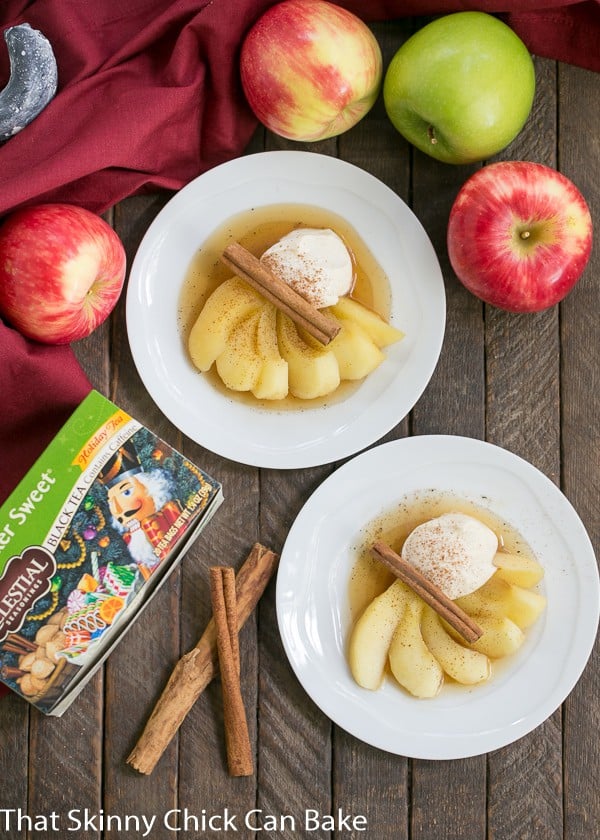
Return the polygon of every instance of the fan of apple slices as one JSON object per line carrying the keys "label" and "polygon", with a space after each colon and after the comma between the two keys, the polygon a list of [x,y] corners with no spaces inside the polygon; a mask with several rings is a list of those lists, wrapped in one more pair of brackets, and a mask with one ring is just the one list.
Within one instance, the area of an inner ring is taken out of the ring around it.
{"label": "fan of apple slices", "polygon": [[543,578],[543,567],[532,558],[500,552],[493,559],[498,569],[485,584],[473,593],[457,599],[456,603],[481,626],[483,634],[476,642],[468,644],[430,607],[398,578],[381,594],[373,599],[354,625],[349,642],[348,659],[353,678],[362,687],[376,691],[382,684],[388,667],[396,681],[414,697],[429,698],[437,695],[447,676],[462,685],[474,685],[486,681],[491,675],[491,662],[514,653],[523,643],[526,629],[534,623],[545,608],[546,598],[532,588]]}
{"label": "fan of apple slices", "polygon": [[371,373],[385,358],[382,349],[402,338],[404,334],[352,297],[342,297],[335,305],[322,310],[338,320],[341,326],[340,333],[326,346],[320,344],[240,278],[232,277],[221,284],[208,298],[191,331],[188,346],[192,362],[201,371],[206,372],[214,365],[225,386],[233,391],[248,391],[260,400],[278,400],[290,395],[305,400],[325,396],[336,390],[342,380],[359,380]]}

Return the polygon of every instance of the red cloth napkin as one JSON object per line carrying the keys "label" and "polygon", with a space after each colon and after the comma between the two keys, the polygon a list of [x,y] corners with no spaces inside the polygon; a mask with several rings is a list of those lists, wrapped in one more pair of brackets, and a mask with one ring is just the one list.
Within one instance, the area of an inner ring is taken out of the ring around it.
{"label": "red cloth napkin", "polygon": [[0,393],[4,396],[0,422],[0,505],[5,501],[20,480],[92,387],[68,346],[51,347],[29,341],[0,320]]}
{"label": "red cloth napkin", "polygon": [[[91,386],[68,346],[49,347],[29,341],[0,320],[0,393],[4,398],[0,421],[0,506],[4,501],[73,411],[89,391]],[[9,691],[0,683],[0,698]]]}
{"label": "red cloth napkin", "polygon": [[[53,101],[31,124],[0,147],[0,216],[21,205],[49,201],[70,202],[100,213],[128,195],[158,188],[178,189],[203,171],[242,153],[257,123],[245,103],[238,76],[239,47],[248,28],[274,0],[126,0],[68,3],[63,0],[1,0],[0,30],[25,21],[45,33],[53,46],[59,68],[59,89]],[[0,504],[7,496],[91,386],[68,347],[48,347],[28,341],[0,321],[0,392],[5,400],[0,418]],[[470,8],[501,14],[534,53],[600,71],[600,4],[594,1],[556,0],[405,0],[338,0],[368,22],[410,15],[441,14]],[[0,40],[0,90],[8,80],[8,58]]]}

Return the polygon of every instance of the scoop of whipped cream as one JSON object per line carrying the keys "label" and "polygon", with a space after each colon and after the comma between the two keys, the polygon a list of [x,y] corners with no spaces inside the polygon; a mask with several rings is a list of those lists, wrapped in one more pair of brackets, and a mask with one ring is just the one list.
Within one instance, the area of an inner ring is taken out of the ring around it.
{"label": "scoop of whipped cream", "polygon": [[418,569],[450,598],[455,599],[473,592],[486,582],[496,570],[493,560],[498,548],[498,539],[492,530],[474,517],[460,513],[448,513],[427,521],[414,529],[405,541],[402,550],[402,557]]}
{"label": "scoop of whipped cream", "polygon": [[261,260],[273,273],[318,308],[334,305],[343,296],[348,294],[352,289],[354,278],[353,266],[351,256],[342,239],[331,229],[298,228],[283,237],[263,253]]}

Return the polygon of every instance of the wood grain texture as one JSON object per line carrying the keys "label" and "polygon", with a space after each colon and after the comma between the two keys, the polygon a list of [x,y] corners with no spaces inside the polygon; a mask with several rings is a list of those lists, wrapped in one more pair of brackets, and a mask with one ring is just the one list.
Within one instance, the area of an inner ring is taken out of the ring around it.
{"label": "wood grain texture", "polygon": [[561,742],[561,716],[558,712],[533,732],[508,747],[491,753],[488,758],[490,782],[490,799],[488,807],[489,836],[495,840],[514,838],[521,840],[535,840],[540,837],[559,838],[563,837],[561,751],[555,746]]}
{"label": "wood grain texture", "polygon": [[[275,601],[275,586],[271,585],[263,597],[259,609],[259,659],[260,663],[258,719],[259,741],[257,761],[258,782],[257,805],[266,814],[291,814],[300,817],[306,808],[313,808],[328,814],[331,800],[331,723],[308,697],[291,670],[282,645],[277,624]],[[284,473],[268,470],[261,471],[261,502],[260,525],[261,541],[279,551],[283,547],[287,533],[305,500],[331,471],[329,466]],[[279,837],[279,833],[265,830],[264,837]]]}
{"label": "wood grain texture", "polygon": [[[208,567],[215,564],[229,564],[238,569],[253,543],[258,540],[259,491],[258,470],[233,464],[186,440],[184,444],[184,454],[223,483],[224,502],[206,530],[187,553],[182,567],[183,585],[181,608],[181,628],[182,652],[189,650],[195,643],[211,615],[208,581]],[[220,681],[215,679],[194,706],[181,727],[179,755],[179,801],[193,813],[199,813],[208,805],[219,812],[227,806],[234,813],[245,813],[254,805],[256,794],[256,776],[245,779],[228,779],[226,766],[223,712]],[[241,683],[251,739],[255,750],[257,737],[256,715],[258,683],[258,659],[256,613],[249,619],[240,634],[241,665]]]}
{"label": "wood grain texture", "polygon": [[[179,654],[179,612],[181,571],[179,567],[160,588],[150,606],[146,609],[108,660],[106,668],[106,691],[104,801],[107,812],[126,814],[166,812],[175,805],[177,793],[177,744],[172,744],[153,774],[152,784],[124,764],[124,760],[134,746],[146,716],[153,704],[158,685],[164,684]],[[137,373],[128,344],[125,319],[125,300],[122,296],[115,313],[116,323],[113,328],[111,369],[112,375],[111,390],[114,401],[177,449],[182,447],[181,435],[171,425],[149,397]],[[144,232],[164,202],[164,197],[135,198],[123,202],[115,213],[115,227],[125,245],[130,266]],[[158,840],[172,836],[162,825],[155,831]]]}
{"label": "wood grain texture", "polygon": [[[598,303],[600,287],[600,252],[597,221],[600,217],[600,185],[598,165],[600,158],[600,139],[598,131],[598,115],[600,111],[600,86],[596,75],[575,68],[560,65],[559,70],[559,138],[558,151],[561,171],[575,182],[586,198],[595,221],[595,242],[589,264],[579,283],[561,305],[561,402],[563,470],[563,489],[577,511],[587,529],[598,556],[600,551],[600,517],[598,503],[600,492],[600,434],[598,420],[598,394],[600,390],[600,336],[598,328]],[[600,730],[600,648],[597,640],[592,657],[580,680],[564,705],[565,840],[583,840],[593,835],[600,823],[600,801],[597,785],[590,785],[590,780],[600,778],[600,758],[597,735]]]}
{"label": "wood grain texture", "polygon": [[[257,806],[266,814],[292,814],[300,819],[306,808],[314,808],[323,813],[330,813],[331,797],[331,723],[313,703],[298,682],[287,661],[279,636],[275,611],[274,585],[266,593],[260,606],[259,621],[259,653],[260,659],[258,725],[260,735],[257,760],[258,785]],[[279,833],[265,830],[264,837],[278,837]]]}
{"label": "wood grain texture", "polygon": [[484,420],[484,387],[485,383],[484,354],[484,321],[482,304],[459,283],[453,273],[448,260],[446,245],[446,231],[449,212],[460,186],[476,167],[444,165],[414,150],[412,169],[412,208],[424,226],[435,248],[445,281],[446,301],[446,325],[443,346],[437,367],[423,395],[412,411],[412,432],[416,434],[456,434],[483,439],[485,431]]}
{"label": "wood grain texture", "polygon": [[[28,810],[29,729],[30,708],[18,695],[9,694],[0,700],[0,776],[2,783],[0,790],[0,807]],[[26,832],[24,828],[22,831],[15,830],[15,840],[25,840]]]}
{"label": "wood grain texture", "polygon": [[[486,306],[486,385],[487,395],[486,436],[488,440],[526,458],[555,482],[560,482],[560,398],[558,308],[527,316],[505,312]],[[488,760],[489,830],[492,837],[514,840],[542,835],[552,840],[562,837],[561,716],[558,712],[553,718],[517,742],[491,754]],[[534,160],[549,166],[556,166],[556,69],[554,61],[536,61],[536,91],[535,104],[525,130],[498,156],[499,160],[519,159]]]}
{"label": "wood grain texture", "polygon": [[410,836],[410,793],[409,762],[405,757],[391,754],[375,748],[357,739],[337,726],[334,733],[333,796],[334,807],[356,816],[364,816],[367,821],[368,829],[363,836],[378,838],[392,838],[396,840],[407,840]]}
{"label": "wood grain texture", "polygon": [[468,831],[468,838],[486,838],[486,783],[485,756],[459,760],[438,762],[418,760],[412,762],[412,787],[411,840],[435,840],[440,837],[449,840],[460,840]]}
{"label": "wood grain texture", "polygon": [[[404,200],[408,201],[410,186],[410,148],[408,143],[394,128],[386,114],[382,92],[370,112],[353,128],[339,137],[337,141],[339,157],[369,172],[386,184]],[[381,48],[385,68],[397,50],[410,34],[412,27],[411,21],[406,20],[385,25],[376,24],[371,27]]]}
{"label": "wood grain texture", "polygon": [[[46,717],[32,710],[31,719],[28,814],[46,814],[53,810],[59,814],[62,826],[68,824],[67,816],[70,809],[89,807],[94,813],[101,807],[102,799],[103,746],[104,738],[103,713],[103,678],[101,670],[93,678],[73,705],[59,719]],[[35,831],[35,837],[44,840],[56,837],[56,831]],[[77,804],[73,803],[72,793],[77,790]],[[87,836],[100,837],[99,833],[91,831]]]}

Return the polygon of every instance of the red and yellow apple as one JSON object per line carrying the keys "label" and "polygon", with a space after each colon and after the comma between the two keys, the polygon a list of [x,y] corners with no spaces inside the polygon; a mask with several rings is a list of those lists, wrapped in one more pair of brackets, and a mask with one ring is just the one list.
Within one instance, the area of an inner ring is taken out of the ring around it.
{"label": "red and yellow apple", "polygon": [[531,110],[535,89],[535,72],[532,59],[526,47],[511,28],[492,15],[476,11],[466,11],[439,17],[416,32],[397,50],[386,71],[383,87],[384,104],[392,124],[411,144],[432,157],[451,164],[464,164],[489,158],[507,146],[521,130]]}
{"label": "red and yellow apple", "polygon": [[324,0],[285,0],[267,10],[256,22],[245,37],[241,52],[240,65],[242,85],[248,102],[258,119],[269,129],[280,136],[297,141],[315,141],[339,135],[355,125],[372,107],[378,94],[382,77],[382,56],[377,40],[363,21],[348,11]]}
{"label": "red and yellow apple", "polygon": [[534,312],[543,310],[561,301],[580,278],[589,259],[592,243],[592,220],[586,201],[576,186],[558,171],[538,163],[523,161],[497,162],[483,167],[464,183],[451,208],[447,233],[448,252],[451,264],[459,280],[475,295],[491,305],[513,312]]}
{"label": "red and yellow apple", "polygon": [[46,204],[23,208],[10,215],[0,228],[0,314],[25,336],[48,344],[65,344],[85,337],[106,319],[114,307],[123,287],[126,265],[125,251],[119,236],[100,216],[77,206],[65,204]]}

